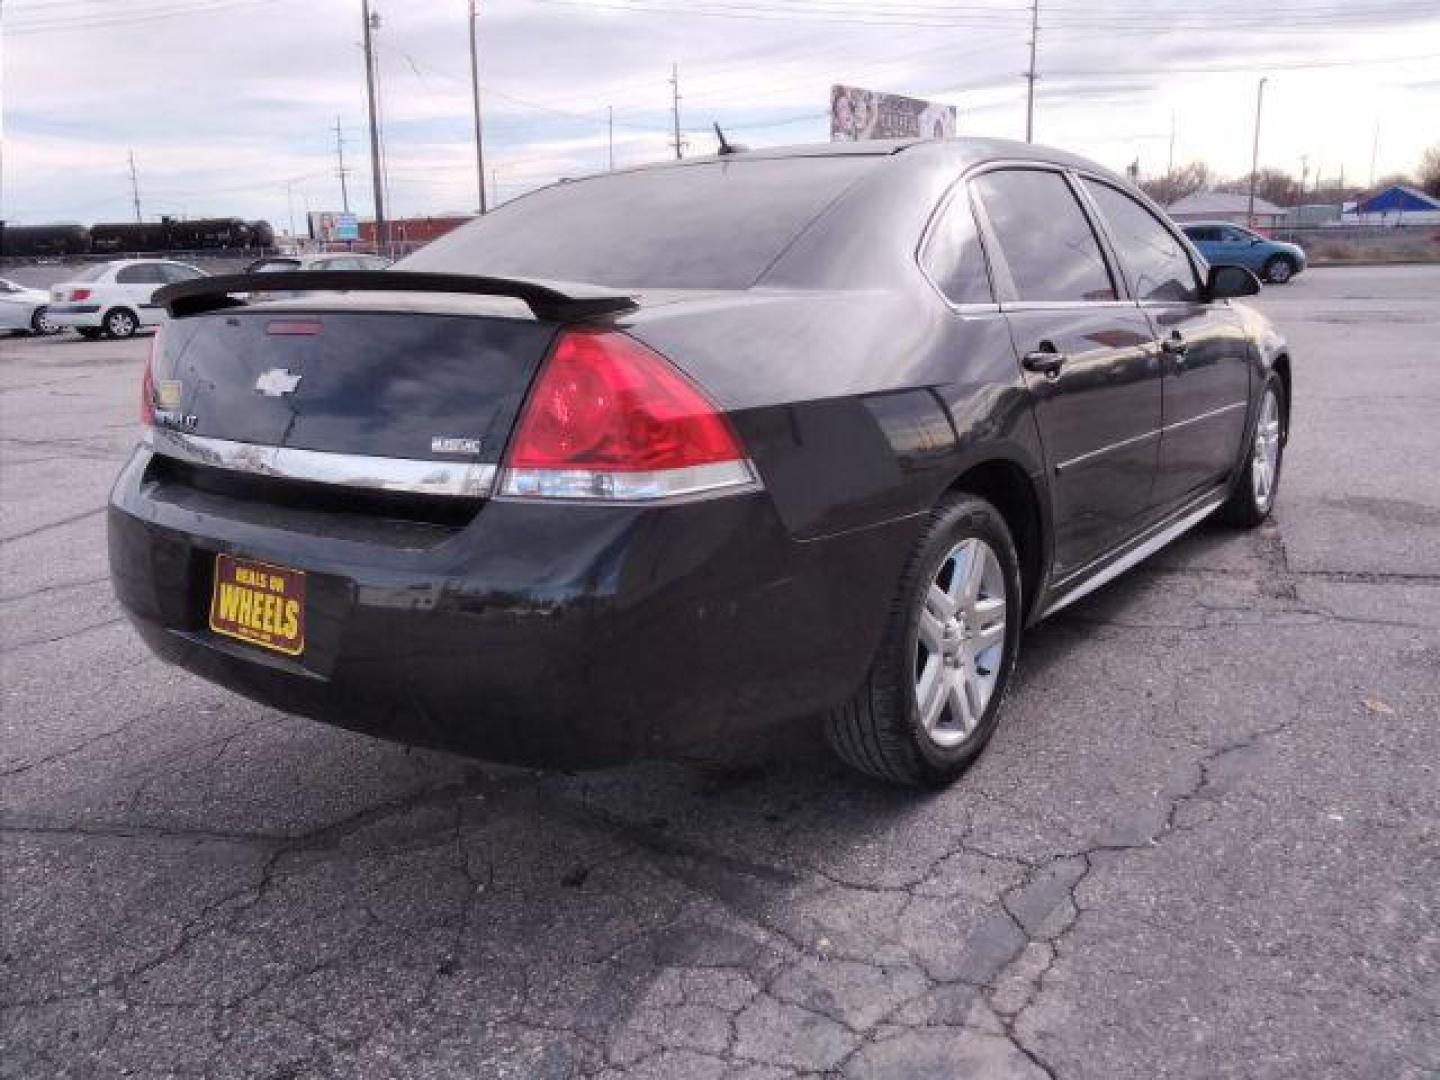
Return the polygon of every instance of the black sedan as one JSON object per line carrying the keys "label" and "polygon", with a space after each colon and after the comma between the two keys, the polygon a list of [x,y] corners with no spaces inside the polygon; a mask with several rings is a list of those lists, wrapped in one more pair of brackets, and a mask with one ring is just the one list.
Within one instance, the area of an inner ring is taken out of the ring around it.
{"label": "black sedan", "polygon": [[[562,182],[505,206],[385,271],[246,275],[173,285],[159,296],[173,316],[153,348],[143,387],[144,441],[117,480],[108,519],[114,589],[140,633],[160,656],[257,700],[357,730],[507,761],[576,766],[740,741],[758,726],[824,713],[833,746],[853,765],[891,781],[935,786],[955,778],[991,738],[1025,627],[1076,601],[1215,512],[1244,527],[1261,523],[1274,503],[1289,412],[1292,365],[1284,342],[1258,314],[1229,302],[1259,289],[1248,270],[1206,265],[1152,203],[1116,176],[1079,157],[1006,141],[853,144],[748,152]],[[305,288],[297,300],[246,302],[249,291]]]}

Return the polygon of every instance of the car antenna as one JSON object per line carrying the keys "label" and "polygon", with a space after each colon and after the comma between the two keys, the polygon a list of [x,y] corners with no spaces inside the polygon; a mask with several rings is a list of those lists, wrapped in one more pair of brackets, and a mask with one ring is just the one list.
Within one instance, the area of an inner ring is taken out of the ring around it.
{"label": "car antenna", "polygon": [[745,151],[746,147],[740,144],[733,144],[728,141],[719,124],[717,120],[712,124],[719,143],[718,155],[725,156],[731,155]]}

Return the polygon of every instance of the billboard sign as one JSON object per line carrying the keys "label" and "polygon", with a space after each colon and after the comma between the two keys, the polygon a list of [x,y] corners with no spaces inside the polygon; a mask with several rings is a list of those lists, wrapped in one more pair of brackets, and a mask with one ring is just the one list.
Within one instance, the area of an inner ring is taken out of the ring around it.
{"label": "billboard sign", "polygon": [[360,236],[358,219],[355,214],[346,212],[313,211],[308,214],[309,233],[311,238],[323,242],[337,242],[358,240]]}
{"label": "billboard sign", "polygon": [[896,138],[940,138],[955,137],[957,129],[957,111],[955,106],[935,103],[899,95],[889,94],[835,84],[831,93],[831,139],[836,142]]}

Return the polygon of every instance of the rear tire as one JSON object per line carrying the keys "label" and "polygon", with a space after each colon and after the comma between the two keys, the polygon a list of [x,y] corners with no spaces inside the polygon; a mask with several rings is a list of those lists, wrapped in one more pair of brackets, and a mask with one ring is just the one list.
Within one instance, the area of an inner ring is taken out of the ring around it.
{"label": "rear tire", "polygon": [[139,320],[133,312],[126,308],[115,308],[105,314],[103,321],[104,332],[110,337],[117,339],[125,339],[133,336],[139,328]]}
{"label": "rear tire", "polygon": [[49,321],[48,314],[48,307],[40,306],[32,313],[31,330],[33,334],[43,336],[58,333],[59,328]]}
{"label": "rear tire", "polygon": [[852,700],[827,716],[827,738],[840,757],[855,768],[892,784],[937,788],[955,781],[981,752],[995,730],[1003,697],[1018,651],[1023,612],[1018,556],[1004,519],[992,504],[959,492],[942,500],[934,509],[902,573],[882,640],[865,683]]}
{"label": "rear tire", "polygon": [[1267,282],[1278,285],[1286,284],[1293,278],[1295,271],[1295,264],[1289,257],[1278,255],[1270,258],[1264,265],[1264,277]]}
{"label": "rear tire", "polygon": [[1255,429],[1245,462],[1235,480],[1229,498],[1220,511],[1222,518],[1231,524],[1244,528],[1256,528],[1269,517],[1276,499],[1287,438],[1287,414],[1283,383],[1277,374],[1271,372],[1267,377],[1262,392]]}

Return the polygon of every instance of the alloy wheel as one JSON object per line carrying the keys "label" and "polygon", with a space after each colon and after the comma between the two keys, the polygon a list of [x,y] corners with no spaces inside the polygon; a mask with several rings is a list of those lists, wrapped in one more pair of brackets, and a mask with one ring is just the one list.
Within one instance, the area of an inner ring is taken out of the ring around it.
{"label": "alloy wheel", "polygon": [[957,545],[942,560],[927,591],[919,622],[914,656],[915,702],[923,731],[939,746],[949,748],[960,744],[977,729],[995,689],[1004,656],[1007,611],[1006,578],[998,556],[984,540],[970,537]]}
{"label": "alloy wheel", "polygon": [[135,331],[136,327],[134,318],[127,312],[118,310],[107,317],[107,328],[112,336],[119,338],[130,337]]}
{"label": "alloy wheel", "polygon": [[1264,394],[1256,427],[1252,459],[1252,484],[1256,508],[1263,512],[1268,511],[1273,500],[1278,473],[1281,449],[1281,423],[1279,402],[1273,388],[1267,388]]}
{"label": "alloy wheel", "polygon": [[51,322],[46,308],[42,307],[36,310],[32,319],[32,327],[35,332],[42,335],[48,335],[57,332],[58,328]]}
{"label": "alloy wheel", "polygon": [[1287,282],[1291,276],[1291,266],[1288,261],[1281,259],[1274,263],[1269,274],[1270,282],[1278,284],[1283,284]]}

